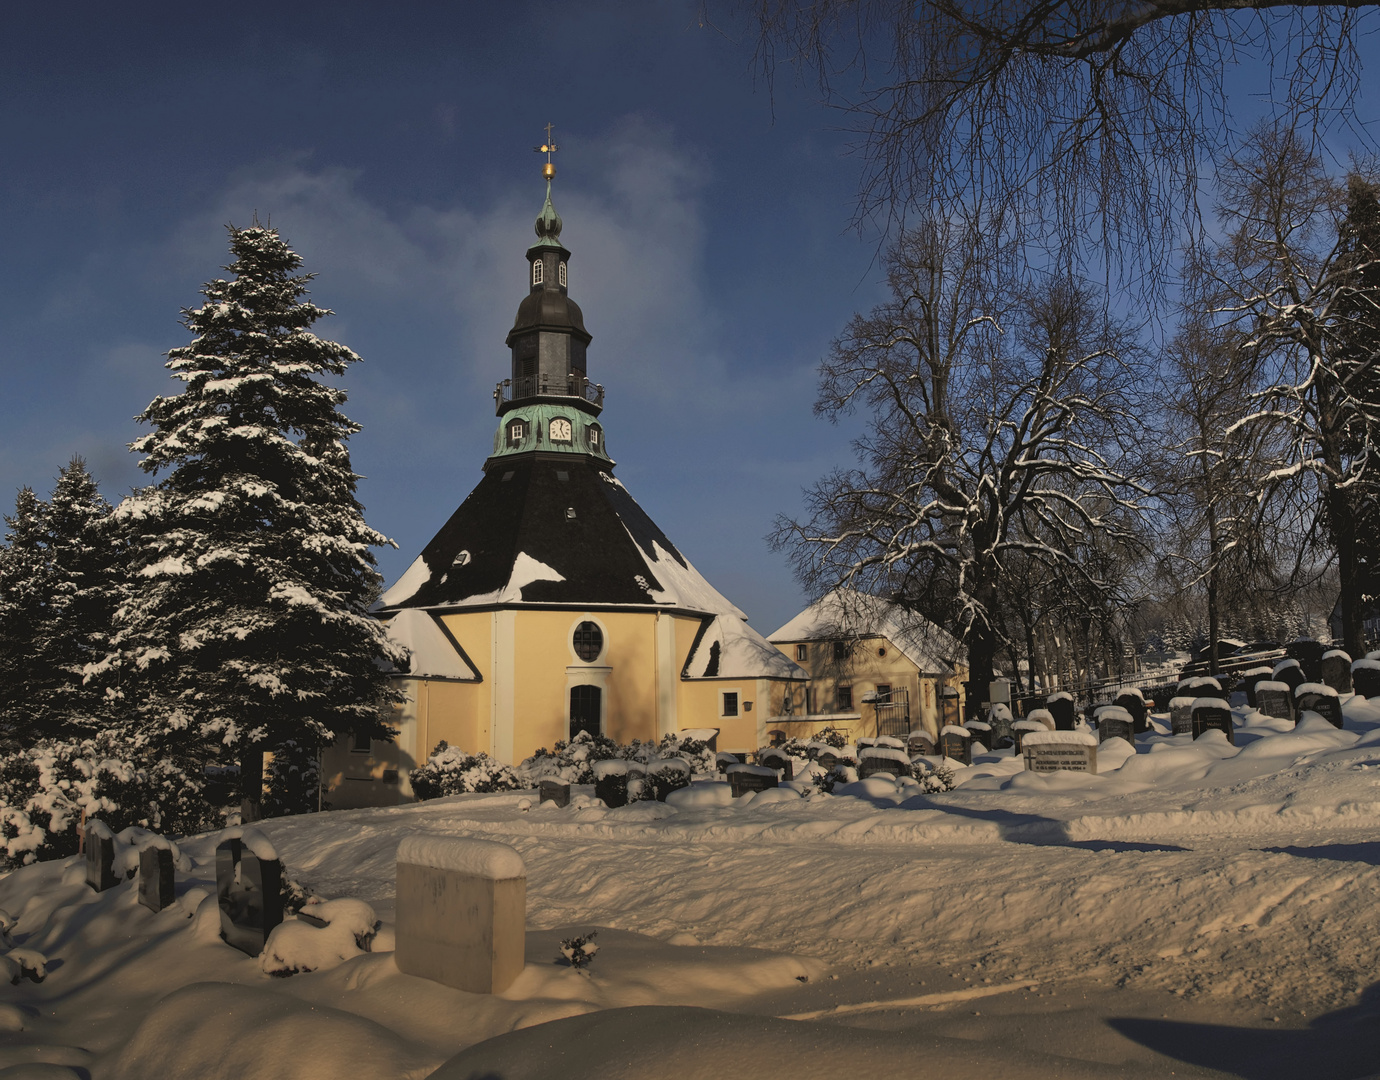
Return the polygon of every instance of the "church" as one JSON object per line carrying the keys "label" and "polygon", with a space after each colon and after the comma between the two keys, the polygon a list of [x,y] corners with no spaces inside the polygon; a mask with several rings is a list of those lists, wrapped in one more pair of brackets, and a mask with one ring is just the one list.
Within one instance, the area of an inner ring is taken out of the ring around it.
{"label": "church", "polygon": [[714,734],[717,749],[745,753],[766,745],[781,719],[805,713],[808,672],[746,624],[746,616],[704,579],[619,482],[601,418],[606,390],[587,375],[591,335],[570,292],[570,256],[550,194],[555,168],[547,147],[546,199],[535,225],[537,240],[526,252],[527,288],[508,336],[510,371],[493,392],[498,425],[480,482],[378,603],[376,613],[411,654],[410,667],[395,676],[407,699],[391,721],[399,733],[394,742],[342,740],[322,756],[324,797],[336,808],[412,801],[408,775],[441,742],[511,764],[584,730],[624,743],[684,733]]}

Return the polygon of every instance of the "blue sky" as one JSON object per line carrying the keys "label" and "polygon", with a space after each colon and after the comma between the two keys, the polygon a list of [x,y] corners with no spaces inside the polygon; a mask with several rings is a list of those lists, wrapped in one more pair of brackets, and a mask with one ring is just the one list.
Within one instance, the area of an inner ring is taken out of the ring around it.
{"label": "blue sky", "polygon": [[270,218],[318,274],[312,297],[338,313],[317,327],[365,358],[347,377],[348,413],[364,426],[351,448],[369,521],[401,545],[378,556],[386,578],[395,578],[478,480],[495,425],[490,390],[509,365],[503,340],[526,286],[524,254],[544,192],[534,146],[551,120],[560,146],[556,199],[571,252],[571,288],[594,335],[589,373],[609,389],[604,419],[620,478],[698,567],[766,632],[790,618],[802,601],[785,563],[763,543],[775,514],[797,512],[802,487],[848,456],[847,434],[811,417],[815,365],[852,310],[876,302],[875,240],[848,231],[857,170],[835,116],[785,79],[773,99],[751,73],[751,45],[699,24],[693,2],[580,4],[156,4],[10,8],[0,35],[0,135],[6,148],[0,186],[0,496],[7,510],[20,484],[47,492],[60,465],[81,452],[112,499],[144,480],[125,444],[141,432],[132,419],[155,394],[176,392],[160,354],[188,339],[177,315],[227,260],[223,224]]}
{"label": "blue sky", "polygon": [[849,231],[859,167],[841,118],[785,74],[771,96],[752,72],[752,49],[737,27],[701,27],[696,0],[563,3],[278,3],[208,6],[167,3],[10,5],[0,23],[0,502],[8,509],[20,484],[47,493],[60,465],[82,453],[112,499],[145,480],[124,445],[142,431],[131,419],[156,395],[178,390],[161,365],[163,352],[189,339],[177,316],[227,259],[223,225],[269,218],[305,257],[316,301],[338,312],[317,328],[365,358],[347,377],[348,414],[364,426],[351,448],[369,521],[400,544],[378,554],[386,579],[395,579],[478,480],[495,425],[490,392],[509,367],[503,340],[526,287],[524,253],[543,194],[536,144],[550,120],[560,147],[556,199],[571,252],[571,290],[593,335],[589,374],[608,388],[604,421],[620,478],[687,556],[766,633],[792,616],[804,602],[784,561],[762,541],[777,513],[798,514],[801,488],[851,457],[851,434],[812,417],[816,364],[851,313],[880,299],[875,237]]}

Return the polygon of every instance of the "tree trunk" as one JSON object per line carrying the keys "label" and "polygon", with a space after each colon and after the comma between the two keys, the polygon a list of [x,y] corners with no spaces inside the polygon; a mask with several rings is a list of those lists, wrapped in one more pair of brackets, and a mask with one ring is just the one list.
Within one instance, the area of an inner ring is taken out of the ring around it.
{"label": "tree trunk", "polygon": [[1329,481],[1326,497],[1329,522],[1338,558],[1339,580],[1339,605],[1343,647],[1354,659],[1364,656],[1366,652],[1362,614],[1362,586],[1355,521],[1349,491],[1338,489]]}
{"label": "tree trunk", "polygon": [[262,747],[247,747],[242,750],[240,758],[242,803],[241,816],[242,823],[249,823],[261,820],[263,816],[262,805],[264,762],[264,753]]}
{"label": "tree trunk", "polygon": [[1207,582],[1207,599],[1209,630],[1208,674],[1215,678],[1219,673],[1218,646],[1220,635],[1219,592],[1219,551],[1221,543],[1215,511],[1209,505],[1207,512],[1207,519],[1209,538],[1209,560]]}

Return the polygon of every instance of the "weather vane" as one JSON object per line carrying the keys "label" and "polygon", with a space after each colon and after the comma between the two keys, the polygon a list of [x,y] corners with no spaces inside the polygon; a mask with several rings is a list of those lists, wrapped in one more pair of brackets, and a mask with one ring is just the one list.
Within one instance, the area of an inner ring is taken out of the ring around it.
{"label": "weather vane", "polygon": [[546,141],[541,145],[533,148],[535,152],[547,154],[547,161],[543,168],[543,176],[549,180],[553,178],[556,170],[550,156],[559,149],[552,139],[553,124],[549,123],[545,125]]}

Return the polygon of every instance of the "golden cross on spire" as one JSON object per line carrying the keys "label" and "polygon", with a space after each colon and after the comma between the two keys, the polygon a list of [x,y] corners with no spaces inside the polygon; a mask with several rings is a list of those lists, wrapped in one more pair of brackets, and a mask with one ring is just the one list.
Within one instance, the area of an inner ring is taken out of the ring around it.
{"label": "golden cross on spire", "polygon": [[546,140],[542,145],[533,148],[535,152],[547,154],[547,160],[543,170],[543,175],[549,180],[555,176],[555,168],[550,156],[559,149],[552,139],[553,124],[549,123],[545,126]]}

